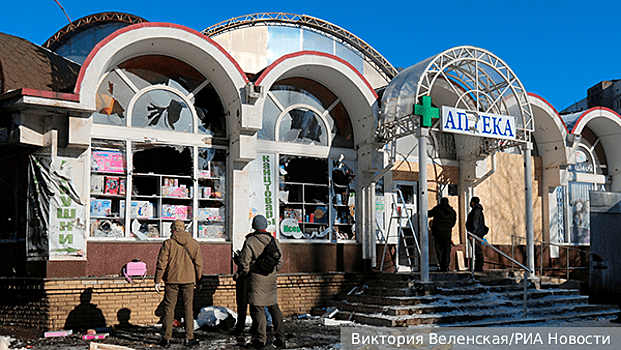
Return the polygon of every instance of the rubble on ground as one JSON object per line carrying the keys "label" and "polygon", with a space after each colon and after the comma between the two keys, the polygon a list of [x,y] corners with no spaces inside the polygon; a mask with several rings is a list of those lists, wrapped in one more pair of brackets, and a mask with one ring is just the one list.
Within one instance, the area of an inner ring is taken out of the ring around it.
{"label": "rubble on ground", "polygon": [[[44,337],[45,332],[31,329],[7,325],[0,325],[0,334],[5,334],[15,339],[7,349],[60,350],[114,350],[118,349],[145,350],[156,350],[161,349],[157,344],[161,338],[159,325],[135,325],[127,324],[113,326],[107,337],[96,341],[81,339],[86,333],[74,332],[70,335],[55,337]],[[286,340],[288,349],[306,349],[323,350],[340,349],[340,326],[326,326],[319,318],[313,319],[305,319],[294,316],[284,319],[287,336]],[[229,349],[233,350],[246,349],[245,344],[251,341],[251,335],[248,331],[239,336],[233,336],[230,332],[234,323],[228,317],[214,326],[205,325],[195,330],[195,338],[201,342],[195,349]],[[171,349],[183,349],[184,329],[183,326],[174,329]],[[268,342],[272,342],[271,335],[268,334]],[[219,313],[212,309],[214,315]]]}

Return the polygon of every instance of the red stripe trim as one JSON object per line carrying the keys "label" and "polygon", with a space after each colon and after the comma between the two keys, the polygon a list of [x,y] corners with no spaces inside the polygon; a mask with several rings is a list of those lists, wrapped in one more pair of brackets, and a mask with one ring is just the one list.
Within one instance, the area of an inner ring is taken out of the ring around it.
{"label": "red stripe trim", "polygon": [[300,51],[294,53],[288,54],[281,57],[265,69],[259,78],[255,81],[255,85],[260,85],[262,81],[267,75],[272,70],[286,60],[302,56],[319,56],[324,57],[335,60],[345,65],[357,74],[363,81],[377,100],[378,96],[375,91],[370,84],[362,74],[352,65],[348,62],[341,58],[327,53],[315,51]]}
{"label": "red stripe trim", "polygon": [[527,95],[531,96],[540,100],[550,107],[554,112],[556,115],[556,116],[561,122],[567,132],[568,132],[567,126],[562,118],[556,109],[546,100],[540,96],[536,94],[528,92]]}
{"label": "red stripe trim", "polygon": [[236,60],[221,46],[212,39],[191,28],[176,24],[159,22],[146,22],[127,26],[116,31],[97,44],[89,54],[81,68],[80,72],[78,76],[74,93],[79,94],[81,89],[82,81],[84,77],[85,71],[101,48],[117,37],[127,32],[143,28],[150,28],[154,27],[179,29],[195,35],[201,38],[217,48],[222,53],[231,61],[238,71],[245,82],[249,81],[246,75]]}
{"label": "red stripe trim", "polygon": [[3,96],[3,99],[11,98],[17,96],[25,96],[38,97],[59,100],[71,101],[75,102],[79,102],[79,95],[75,94],[67,93],[61,93],[50,91],[39,90],[28,88],[20,88],[22,89],[15,90],[8,93]]}
{"label": "red stripe trim", "polygon": [[607,111],[611,113],[621,120],[621,116],[619,114],[612,110],[608,108],[604,107],[596,107],[589,109],[583,113],[581,115],[576,122],[571,132],[571,133],[575,133],[575,131],[578,126],[581,122],[584,117],[588,114],[595,111]]}

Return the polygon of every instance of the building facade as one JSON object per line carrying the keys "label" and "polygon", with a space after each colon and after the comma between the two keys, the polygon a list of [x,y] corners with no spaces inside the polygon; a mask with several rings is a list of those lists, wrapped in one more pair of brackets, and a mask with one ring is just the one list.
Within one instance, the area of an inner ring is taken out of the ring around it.
{"label": "building facade", "polygon": [[[170,222],[180,218],[201,245],[210,292],[200,302],[233,305],[231,255],[242,245],[253,215],[264,214],[283,246],[285,261],[281,298],[307,293],[308,302],[283,307],[288,314],[304,312],[359,281],[361,274],[375,270],[411,269],[393,253],[399,246],[395,202],[407,209],[423,248],[428,245],[426,212],[444,195],[458,211],[459,220],[453,232],[453,268],[458,268],[457,252],[468,258],[465,225],[469,197],[480,196],[486,214],[490,243],[507,249],[514,244],[526,251],[536,241],[589,246],[588,190],[618,191],[621,119],[615,111],[601,106],[561,115],[544,98],[528,93],[506,63],[485,49],[464,46],[450,49],[400,72],[363,40],[335,25],[313,17],[287,14],[257,14],[228,20],[199,32],[181,25],[151,22],[128,14],[104,13],[82,18],[55,34],[42,46],[0,33],[0,157],[3,161],[0,209],[0,250],[10,261],[0,268],[6,289],[49,291],[44,299],[51,311],[42,317],[44,327],[62,326],[63,314],[93,282],[96,296],[113,292],[121,266],[135,258],[146,262],[152,276],[160,243],[170,235]],[[445,119],[449,112],[472,114],[490,127],[448,129],[457,122]],[[415,105],[425,108],[446,108],[428,128],[421,125]],[[120,286],[123,294],[154,298],[148,287]],[[125,305],[121,300],[105,309],[109,318]],[[487,269],[507,266],[501,258],[489,258]],[[153,310],[140,310],[140,321],[153,322]],[[559,259],[563,253],[550,248],[545,259]],[[42,302],[35,292],[24,304]],[[418,152],[420,140],[425,140],[424,155]],[[430,97],[431,105],[424,107],[423,97]]]}

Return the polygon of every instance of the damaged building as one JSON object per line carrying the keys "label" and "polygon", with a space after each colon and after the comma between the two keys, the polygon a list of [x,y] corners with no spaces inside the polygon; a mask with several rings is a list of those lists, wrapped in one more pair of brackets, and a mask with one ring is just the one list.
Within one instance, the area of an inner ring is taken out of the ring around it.
{"label": "damaged building", "polygon": [[[1,320],[53,329],[65,327],[68,313],[85,302],[99,306],[108,324],[115,323],[119,309],[131,309],[133,323],[155,323],[160,299],[148,282],[129,284],[118,273],[127,262],[137,259],[146,262],[149,276],[154,274],[157,254],[175,219],[185,220],[188,230],[200,242],[205,262],[203,289],[197,293],[196,304],[232,307],[235,303],[232,256],[242,245],[253,216],[260,213],[268,218],[269,228],[280,239],[286,261],[278,281],[281,308],[286,315],[304,313],[358,284],[366,273],[379,270],[427,273],[436,266],[427,231],[426,210],[446,196],[459,215],[453,234],[452,269],[460,269],[469,256],[465,222],[470,198],[477,195],[485,208],[489,242],[526,263],[541,258],[550,267],[588,264],[588,256],[541,242],[585,247],[589,245],[588,190],[621,190],[620,167],[621,118],[617,112],[600,105],[575,108],[561,115],[542,97],[529,93],[504,61],[485,49],[468,46],[451,48],[400,72],[355,34],[320,19],[303,15],[267,13],[237,17],[199,31],[175,24],[152,22],[124,13],[102,13],[81,18],[55,33],[42,46],[0,32],[0,253],[6,257],[0,269],[0,288],[7,296],[0,310]],[[402,226],[410,226],[422,248],[414,263],[398,238]],[[486,254],[485,269],[502,269],[512,265],[499,255]],[[474,116],[475,122],[460,119],[446,120],[448,114]],[[418,116],[437,110],[427,126]]]}

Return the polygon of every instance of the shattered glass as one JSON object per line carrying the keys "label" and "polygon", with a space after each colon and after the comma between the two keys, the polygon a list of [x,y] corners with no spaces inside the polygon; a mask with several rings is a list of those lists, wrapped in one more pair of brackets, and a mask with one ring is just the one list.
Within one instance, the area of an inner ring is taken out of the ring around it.
{"label": "shattered glass", "polygon": [[146,128],[151,128],[181,132],[193,132],[193,117],[190,109],[183,99],[179,96],[167,90],[151,90],[141,96],[137,99],[132,111],[132,126]]}
{"label": "shattered glass", "polygon": [[96,96],[96,111],[93,115],[93,122],[97,124],[104,124],[126,126],[127,114],[127,110],[131,98],[136,94],[121,78],[114,70],[108,74],[99,87]]}

